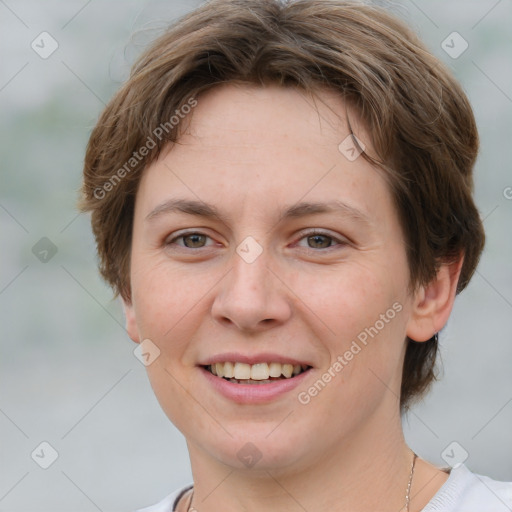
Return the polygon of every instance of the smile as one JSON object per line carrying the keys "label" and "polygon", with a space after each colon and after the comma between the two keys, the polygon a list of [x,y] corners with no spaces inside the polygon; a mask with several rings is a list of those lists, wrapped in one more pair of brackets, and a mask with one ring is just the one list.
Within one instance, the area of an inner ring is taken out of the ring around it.
{"label": "smile", "polygon": [[204,367],[207,371],[216,376],[237,384],[267,384],[277,380],[283,380],[295,377],[308,370],[311,366],[298,364],[284,363],[284,364],[277,362],[249,364],[240,362],[231,362],[218,362]]}

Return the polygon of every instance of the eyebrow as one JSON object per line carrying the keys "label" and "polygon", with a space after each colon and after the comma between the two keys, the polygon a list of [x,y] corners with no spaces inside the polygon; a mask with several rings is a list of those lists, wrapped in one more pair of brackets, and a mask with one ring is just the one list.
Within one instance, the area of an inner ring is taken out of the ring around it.
{"label": "eyebrow", "polygon": [[[368,216],[357,208],[338,200],[324,202],[302,202],[285,208],[281,210],[278,220],[280,222],[287,219],[298,218],[310,215],[326,213],[340,213],[358,222],[369,225],[372,224]],[[161,216],[176,213],[181,213],[224,221],[224,217],[218,208],[203,201],[182,199],[170,199],[155,207],[146,217],[145,221],[151,221]]]}

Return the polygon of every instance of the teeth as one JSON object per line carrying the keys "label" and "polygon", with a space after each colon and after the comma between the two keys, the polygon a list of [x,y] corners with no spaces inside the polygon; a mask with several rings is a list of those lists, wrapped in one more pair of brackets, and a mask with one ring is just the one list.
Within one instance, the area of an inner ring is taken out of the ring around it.
{"label": "teeth", "polygon": [[290,378],[292,377],[293,369],[293,365],[289,364],[285,364],[283,365],[282,366],[282,373],[286,378]]}
{"label": "teeth", "polygon": [[258,363],[260,364],[255,364],[251,366],[251,371],[250,375],[252,380],[265,380],[269,378],[269,368],[267,363]]}
{"label": "teeth", "polygon": [[259,385],[263,385],[272,381],[267,380],[265,381],[249,380],[243,380],[229,379],[230,382],[238,384],[244,384]]}
{"label": "teeth", "polygon": [[279,363],[271,363],[269,366],[269,373],[270,377],[280,377],[281,375],[282,365]]}
{"label": "teeth", "polygon": [[229,378],[233,378],[234,376],[234,367],[233,363],[229,362],[225,362],[227,363],[224,363],[224,377]]}
{"label": "teeth", "polygon": [[[234,366],[234,378],[238,380],[245,379],[250,379],[251,377],[251,365],[243,363],[236,362]],[[221,363],[216,363],[217,367],[219,366],[217,365],[224,365]]]}
{"label": "teeth", "polygon": [[256,383],[253,381],[267,381],[271,378],[278,378],[282,376],[288,378],[298,375],[307,369],[307,365],[298,365],[275,363],[258,363],[253,365],[237,362],[213,363],[209,368],[212,374],[223,377],[232,381],[245,381],[241,383]]}

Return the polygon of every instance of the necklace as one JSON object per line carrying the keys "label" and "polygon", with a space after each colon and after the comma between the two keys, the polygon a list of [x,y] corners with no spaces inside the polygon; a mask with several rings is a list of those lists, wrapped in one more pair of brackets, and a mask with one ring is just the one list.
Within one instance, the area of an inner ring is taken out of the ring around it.
{"label": "necklace", "polygon": [[411,471],[407,488],[406,495],[405,508],[407,512],[409,512],[410,494],[411,487],[414,471],[415,464],[417,456],[417,455],[414,451],[413,454],[413,460],[411,466]]}
{"label": "necklace", "polygon": [[[415,465],[417,457],[417,453],[413,452],[413,458],[411,466],[411,470],[406,492],[405,503],[405,507],[406,512],[409,512],[410,496],[411,485],[412,483]],[[193,488],[187,507],[187,512],[199,512],[194,508],[192,506],[192,501],[194,493]]]}

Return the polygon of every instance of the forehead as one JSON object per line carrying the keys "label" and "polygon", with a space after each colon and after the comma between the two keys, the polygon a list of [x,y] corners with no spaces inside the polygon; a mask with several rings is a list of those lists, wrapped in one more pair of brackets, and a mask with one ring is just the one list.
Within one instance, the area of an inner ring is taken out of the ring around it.
{"label": "forehead", "polygon": [[157,205],[173,198],[187,198],[212,203],[222,203],[222,210],[251,211],[260,212],[271,209],[282,211],[282,204],[290,205],[303,199],[312,202],[341,200],[346,204],[351,204],[363,213],[371,206],[377,207],[376,199],[384,194],[388,195],[382,177],[363,157],[352,159],[342,152],[352,143],[347,116],[352,130],[364,144],[367,151],[371,151],[370,141],[356,114],[340,96],[329,90],[319,90],[313,96],[295,88],[274,86],[261,87],[226,83],[197,97],[197,105],[185,121],[178,143],[168,147],[156,162],[144,172],[137,200],[144,203],[143,215],[147,216]]}
{"label": "forehead", "polygon": [[304,91],[295,87],[283,87],[275,85],[259,86],[248,84],[231,83],[216,87],[199,96],[198,105],[186,122],[183,134],[180,139],[181,143],[192,143],[192,138],[207,138],[212,143],[216,141],[222,143],[228,133],[231,142],[244,143],[248,145],[284,142],[300,138],[314,139],[324,145],[336,143],[342,133],[349,133],[347,119],[349,113],[351,124],[361,129],[357,114],[336,92],[326,88],[318,88],[314,93]]}

